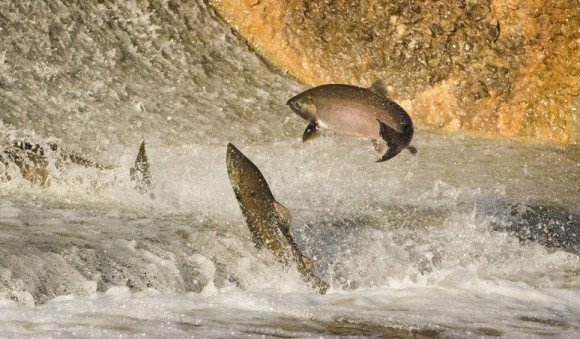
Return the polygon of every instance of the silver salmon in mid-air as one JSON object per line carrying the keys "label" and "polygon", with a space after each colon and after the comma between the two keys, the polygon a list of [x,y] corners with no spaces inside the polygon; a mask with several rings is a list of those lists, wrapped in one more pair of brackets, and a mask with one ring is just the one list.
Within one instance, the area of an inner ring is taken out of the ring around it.
{"label": "silver salmon in mid-air", "polygon": [[379,79],[369,88],[364,88],[341,84],[332,84],[324,85],[307,90],[290,99],[287,103],[296,114],[310,122],[303,135],[303,141],[317,137],[320,133],[320,128],[325,128],[343,134],[362,137],[368,137],[377,151],[381,150],[380,138],[385,140],[388,148],[384,155],[377,162],[381,162],[390,159],[406,148],[413,154],[417,152],[416,148],[409,145],[413,136],[414,130],[411,118],[403,108],[388,98],[382,83]]}
{"label": "silver salmon in mid-air", "polygon": [[266,248],[278,258],[284,265],[294,261],[305,282],[323,294],[327,291],[328,285],[322,281],[312,273],[312,263],[311,259],[303,255],[296,245],[289,231],[291,220],[291,215],[289,211],[275,200],[265,179],[259,169],[231,143],[227,147],[226,163],[228,175],[233,189],[248,227],[251,232],[254,244],[259,248]]}

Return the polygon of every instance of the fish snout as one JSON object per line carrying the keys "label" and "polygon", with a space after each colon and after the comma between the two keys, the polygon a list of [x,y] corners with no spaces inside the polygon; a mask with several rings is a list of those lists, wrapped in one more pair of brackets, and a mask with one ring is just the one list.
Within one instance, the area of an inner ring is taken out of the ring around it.
{"label": "fish snout", "polygon": [[243,155],[233,144],[229,143],[227,146],[226,162],[228,175],[232,184],[232,185],[239,186],[241,169],[243,165]]}
{"label": "fish snout", "polygon": [[292,97],[294,98],[289,99],[286,104],[287,105],[296,113],[299,115],[301,115],[301,105],[299,101],[295,99],[297,98],[296,97]]}
{"label": "fish snout", "polygon": [[309,98],[305,98],[299,95],[288,100],[286,104],[298,115],[302,118],[309,121],[313,119],[312,108],[312,102]]}

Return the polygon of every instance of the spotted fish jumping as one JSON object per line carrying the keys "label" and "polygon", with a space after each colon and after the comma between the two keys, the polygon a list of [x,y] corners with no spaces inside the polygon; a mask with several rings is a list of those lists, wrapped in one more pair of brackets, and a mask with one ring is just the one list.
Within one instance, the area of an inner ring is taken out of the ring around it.
{"label": "spotted fish jumping", "polygon": [[312,273],[312,263],[311,259],[303,255],[296,245],[289,231],[292,216],[287,209],[275,200],[265,179],[260,171],[249,159],[230,143],[227,147],[226,163],[229,178],[243,215],[250,230],[256,247],[267,249],[277,257],[283,264],[295,263],[304,280],[313,288],[324,294],[329,286]]}

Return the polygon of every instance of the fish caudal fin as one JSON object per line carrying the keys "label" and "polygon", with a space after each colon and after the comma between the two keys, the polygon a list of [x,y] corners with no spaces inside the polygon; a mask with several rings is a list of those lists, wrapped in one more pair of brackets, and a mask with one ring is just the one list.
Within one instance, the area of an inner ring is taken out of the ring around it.
{"label": "fish caudal fin", "polygon": [[147,157],[145,149],[145,142],[143,141],[140,146],[137,157],[136,158],[134,167],[130,169],[130,179],[135,182],[135,188],[139,193],[143,194],[148,192],[150,188],[151,182],[151,176]]}
{"label": "fish caudal fin", "polygon": [[392,158],[401,152],[401,148],[397,145],[397,141],[401,138],[401,134],[396,131],[384,123],[377,119],[379,123],[380,127],[380,134],[382,138],[387,142],[388,148],[384,155],[376,162],[382,162],[388,160]]}
{"label": "fish caudal fin", "polygon": [[304,142],[308,140],[314,139],[320,136],[321,132],[320,133],[320,128],[316,120],[312,120],[309,124],[304,132],[302,139],[303,143]]}

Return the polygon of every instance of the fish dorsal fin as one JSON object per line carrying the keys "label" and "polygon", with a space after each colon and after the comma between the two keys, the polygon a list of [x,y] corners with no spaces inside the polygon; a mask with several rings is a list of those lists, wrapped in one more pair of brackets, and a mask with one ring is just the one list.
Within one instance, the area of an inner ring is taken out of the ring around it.
{"label": "fish dorsal fin", "polygon": [[307,127],[304,132],[302,140],[304,142],[308,140],[314,139],[320,136],[320,129],[316,120],[312,120]]}
{"label": "fish dorsal fin", "polygon": [[372,92],[386,99],[388,99],[387,91],[386,90],[383,81],[379,79],[373,83],[369,89]]}
{"label": "fish dorsal fin", "polygon": [[281,223],[281,226],[285,228],[285,230],[288,230],[290,225],[292,221],[292,216],[289,210],[282,205],[276,201],[274,201],[274,207],[276,211],[276,213],[280,219]]}

